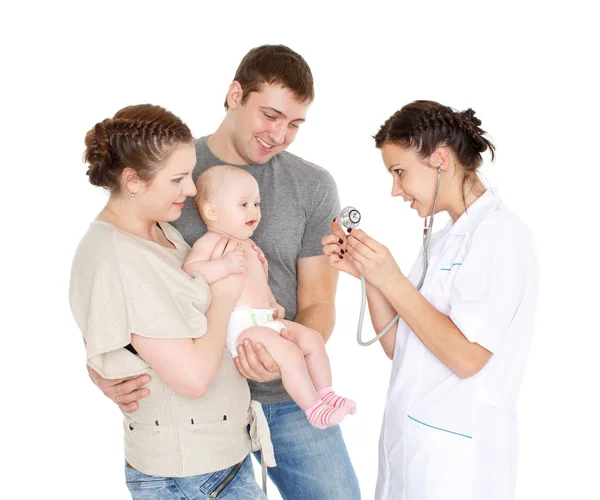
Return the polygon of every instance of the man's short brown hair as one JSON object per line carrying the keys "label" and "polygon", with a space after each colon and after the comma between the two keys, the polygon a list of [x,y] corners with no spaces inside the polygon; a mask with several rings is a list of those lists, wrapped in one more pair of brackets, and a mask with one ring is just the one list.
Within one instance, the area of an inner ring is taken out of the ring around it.
{"label": "man's short brown hair", "polygon": [[[261,84],[276,84],[292,91],[300,102],[311,103],[314,99],[314,90],[312,73],[306,61],[298,54],[284,45],[263,45],[250,50],[241,61],[233,80],[239,82],[243,90],[241,103],[244,104],[250,93],[258,91]],[[226,97],[225,102],[225,108],[229,109]]]}

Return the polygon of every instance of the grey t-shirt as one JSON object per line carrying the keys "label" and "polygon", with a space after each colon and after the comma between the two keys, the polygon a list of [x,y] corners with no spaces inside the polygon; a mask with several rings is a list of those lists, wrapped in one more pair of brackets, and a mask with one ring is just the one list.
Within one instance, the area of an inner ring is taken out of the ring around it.
{"label": "grey t-shirt", "polygon": [[[265,254],[269,264],[269,285],[277,301],[286,309],[286,319],[293,320],[297,310],[297,261],[302,258],[322,255],[321,237],[330,233],[332,219],[340,214],[339,198],[335,181],[329,172],[288,152],[281,152],[264,165],[235,165],[253,174],[260,188],[262,219],[252,238]],[[207,231],[190,198],[185,205],[181,217],[172,223],[182,234],[187,243],[191,245]],[[260,383],[249,381],[252,399],[266,404],[287,401],[291,399],[279,381]],[[197,163],[193,173],[194,182],[204,170],[212,166],[226,164],[212,153],[207,144],[207,136],[196,141]]]}

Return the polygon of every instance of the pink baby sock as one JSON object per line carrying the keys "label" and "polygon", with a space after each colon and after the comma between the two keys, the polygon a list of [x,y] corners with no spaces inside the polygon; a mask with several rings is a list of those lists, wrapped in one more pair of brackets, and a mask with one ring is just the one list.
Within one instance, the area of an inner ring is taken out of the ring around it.
{"label": "pink baby sock", "polygon": [[333,392],[332,387],[327,387],[318,391],[318,394],[322,401],[331,406],[336,408],[345,407],[348,413],[352,415],[356,412],[356,402],[352,400],[339,396]]}
{"label": "pink baby sock", "polygon": [[314,405],[305,411],[305,413],[310,424],[320,429],[339,424],[343,419],[347,413],[347,409],[343,407],[339,408],[335,408],[326,404],[321,400],[319,399]]}

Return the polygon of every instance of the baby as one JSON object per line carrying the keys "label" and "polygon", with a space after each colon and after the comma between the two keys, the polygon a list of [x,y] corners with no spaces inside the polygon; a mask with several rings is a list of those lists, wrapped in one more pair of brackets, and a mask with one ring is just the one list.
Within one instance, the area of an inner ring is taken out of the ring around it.
{"label": "baby", "polygon": [[[331,390],[332,380],[330,365],[321,334],[304,326],[284,319],[284,309],[276,301],[268,285],[267,277],[268,267],[263,254],[250,238],[261,219],[259,186],[253,176],[244,170],[233,166],[223,165],[209,168],[198,177],[197,184],[196,208],[209,231],[196,241],[183,266],[184,271],[193,276],[201,274],[209,285],[231,274],[246,272],[244,287],[229,322],[226,344],[233,357],[237,356],[237,345],[246,338],[263,344],[279,366],[282,376],[282,382],[289,395],[304,411],[310,423],[317,428],[325,428],[339,423],[348,413],[353,414],[356,408],[355,402],[337,395]],[[228,252],[219,260],[209,260],[217,244],[224,236],[238,242],[237,248]],[[298,339],[298,345],[282,337],[279,333],[284,327]]]}

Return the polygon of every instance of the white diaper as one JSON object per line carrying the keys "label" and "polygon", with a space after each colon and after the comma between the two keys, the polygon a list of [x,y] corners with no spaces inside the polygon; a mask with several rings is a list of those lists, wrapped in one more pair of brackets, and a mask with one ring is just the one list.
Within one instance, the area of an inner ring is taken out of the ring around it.
{"label": "white diaper", "polygon": [[232,313],[229,321],[226,342],[226,346],[234,358],[238,355],[237,350],[238,340],[242,332],[251,327],[256,326],[262,326],[270,328],[278,333],[285,327],[282,323],[273,319],[273,309],[255,309],[250,307],[250,305],[243,305],[235,308]]}

